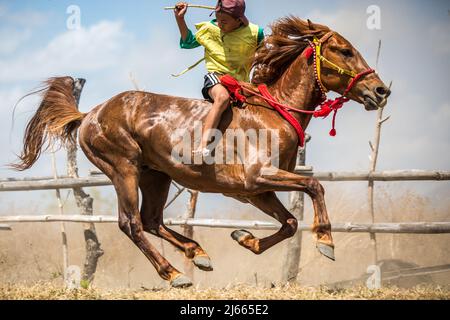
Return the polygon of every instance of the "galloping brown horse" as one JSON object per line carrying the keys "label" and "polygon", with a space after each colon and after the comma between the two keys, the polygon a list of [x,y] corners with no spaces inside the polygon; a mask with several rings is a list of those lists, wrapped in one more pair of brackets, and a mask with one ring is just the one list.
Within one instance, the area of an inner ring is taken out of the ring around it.
{"label": "galloping brown horse", "polygon": [[[135,91],[121,93],[84,115],[77,110],[72,90],[78,83],[77,79],[64,77],[50,79],[41,105],[27,127],[24,139],[24,149],[16,168],[20,170],[28,169],[37,161],[47,138],[72,139],[74,131],[79,127],[79,142],[88,159],[111,179],[118,197],[119,227],[139,248],[154,266],[161,277],[176,287],[191,286],[191,281],[168,262],[147,239],[145,231],[167,240],[184,253],[199,268],[206,271],[212,270],[210,259],[198,243],[181,235],[165,226],[163,222],[163,210],[172,180],[188,188],[210,193],[220,193],[251,204],[280,222],[282,226],[276,234],[260,239],[245,230],[234,231],[232,236],[241,246],[257,254],[294,235],[297,229],[297,221],[276,196],[277,191],[305,191],[312,199],[314,210],[314,222],[312,230],[317,239],[319,252],[334,260],[334,248],[329,220],[324,199],[324,189],[316,179],[294,174],[299,139],[294,128],[263,100],[253,97],[241,108],[228,108],[218,128],[223,132],[228,129],[274,129],[279,131],[278,160],[277,174],[266,173],[272,162],[257,161],[249,165],[237,164],[186,164],[175,161],[172,155],[173,148],[184,138],[173,133],[180,129],[193,135],[195,121],[202,121],[212,104],[206,101]],[[272,34],[266,38],[256,55],[253,83],[267,83],[270,93],[280,102],[305,110],[313,110],[322,100],[322,90],[327,89],[343,94],[353,76],[370,69],[358,51],[344,38],[326,27],[292,17],[279,19],[272,27]],[[368,111],[384,106],[390,92],[375,72],[362,76],[345,96],[365,106]],[[301,55],[314,39],[319,39],[322,46],[320,81],[315,73],[314,59]],[[305,129],[311,120],[311,114],[294,113],[295,117]],[[139,211],[139,188],[142,195],[142,204]],[[348,69],[355,73],[342,72]]]}

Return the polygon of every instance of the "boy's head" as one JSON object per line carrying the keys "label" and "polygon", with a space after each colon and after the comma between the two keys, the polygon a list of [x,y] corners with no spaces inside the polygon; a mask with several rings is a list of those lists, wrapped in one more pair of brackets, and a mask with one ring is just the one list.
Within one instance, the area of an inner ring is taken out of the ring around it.
{"label": "boy's head", "polygon": [[215,9],[216,13],[217,22],[220,29],[224,32],[230,32],[235,30],[243,25],[246,26],[249,24],[249,20],[246,18],[245,13],[246,6],[244,0],[219,0],[217,4]]}

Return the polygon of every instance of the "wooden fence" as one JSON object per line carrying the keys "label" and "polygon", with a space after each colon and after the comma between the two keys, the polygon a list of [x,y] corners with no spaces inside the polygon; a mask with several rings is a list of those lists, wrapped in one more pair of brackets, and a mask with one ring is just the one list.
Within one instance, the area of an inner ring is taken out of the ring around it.
{"label": "wooden fence", "polygon": [[[400,234],[439,234],[450,233],[450,222],[432,222],[386,223],[360,223],[347,222],[343,223],[332,223],[332,232],[351,233],[377,233]],[[198,218],[184,219],[178,219],[168,218],[163,221],[168,226],[222,228],[264,230],[280,230],[281,224],[265,221],[232,220],[230,219],[202,219]],[[118,223],[118,216],[108,215],[95,215],[90,216],[82,215],[66,215],[32,215],[0,216],[0,222],[2,223],[59,222],[86,223]],[[311,231],[311,225],[303,222],[299,222],[298,227],[298,231]]]}
{"label": "wooden fence", "polygon": [[[297,167],[296,172],[305,175],[309,175],[316,178],[321,181],[339,182],[360,181],[382,181],[386,182],[399,181],[439,181],[450,180],[450,171],[405,170],[374,172],[373,173],[360,171],[348,172],[314,172]],[[65,177],[54,179],[50,177],[19,179],[12,178],[0,180],[0,192],[25,191],[41,190],[70,189],[84,187],[91,187],[108,186],[112,185],[110,180],[106,176],[97,174],[92,176],[75,178]]]}

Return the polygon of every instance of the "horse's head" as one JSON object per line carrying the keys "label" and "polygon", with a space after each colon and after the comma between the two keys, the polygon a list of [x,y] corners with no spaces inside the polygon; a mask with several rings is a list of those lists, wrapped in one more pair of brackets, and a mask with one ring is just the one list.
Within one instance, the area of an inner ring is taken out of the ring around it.
{"label": "horse's head", "polygon": [[[279,20],[272,25],[272,34],[266,37],[262,46],[258,49],[254,64],[255,69],[252,81],[257,84],[262,83],[273,84],[283,75],[296,60],[308,57],[309,65],[315,64],[317,82],[322,92],[334,91],[364,105],[367,110],[374,110],[384,107],[390,94],[390,90],[380,79],[350,42],[337,33],[322,25],[302,20],[296,17],[287,17]],[[303,72],[299,68],[298,73]],[[306,51],[310,53],[305,55]]]}
{"label": "horse's head", "polygon": [[382,82],[378,75],[369,66],[360,53],[356,50],[352,44],[339,34],[328,29],[327,27],[315,24],[308,21],[311,29],[316,31],[323,36],[316,39],[313,45],[317,48],[321,47],[320,53],[316,54],[317,59],[321,61],[320,74],[320,80],[326,89],[342,94],[351,99],[359,103],[364,104],[366,110],[374,110],[384,107],[391,92],[389,88]]}

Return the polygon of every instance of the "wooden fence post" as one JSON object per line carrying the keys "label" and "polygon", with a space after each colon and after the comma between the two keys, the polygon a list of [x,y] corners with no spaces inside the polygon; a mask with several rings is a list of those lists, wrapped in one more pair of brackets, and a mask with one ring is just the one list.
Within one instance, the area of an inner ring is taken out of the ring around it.
{"label": "wooden fence post", "polygon": [[[91,223],[84,223],[84,236],[86,244],[86,255],[82,275],[81,285],[86,288],[93,281],[99,258],[105,253],[100,247],[100,243],[96,234],[95,224]],[[67,143],[67,167],[68,175],[73,178],[78,178],[77,153],[77,132],[75,131],[73,135],[74,143]],[[93,198],[86,194],[81,187],[75,187],[73,191],[77,206],[80,210],[82,215],[87,215],[92,216],[93,212]],[[77,79],[74,88],[73,93],[78,107],[81,93],[85,82],[85,79]]]}
{"label": "wooden fence post", "polygon": [[[369,174],[373,174],[376,170],[376,168],[379,150],[381,134],[381,128],[383,123],[390,119],[390,116],[383,120],[383,108],[379,108],[378,111],[375,129],[374,142],[369,142],[371,150],[370,163]],[[374,196],[374,180],[370,179],[368,183],[368,198],[369,208],[371,219],[372,225],[375,221]],[[372,264],[376,265],[378,262],[378,253],[377,242],[375,233],[370,233],[370,239],[373,252]],[[381,41],[380,39],[378,46],[376,61],[376,69],[378,69],[378,66],[381,49]],[[392,82],[389,87],[391,89]]]}
{"label": "wooden fence post", "polygon": [[[64,221],[63,223],[61,221],[60,226],[62,241],[63,264],[63,269],[62,273],[65,284],[67,285],[67,270],[69,265],[68,250],[67,235]],[[56,164],[56,156],[52,145],[51,149],[52,153],[52,168],[55,181],[58,180],[58,176]],[[56,197],[58,202],[58,206],[60,215],[64,215],[64,206],[61,197],[60,189],[56,189]]]}
{"label": "wooden fence post", "polygon": [[[198,199],[199,191],[189,190],[188,191],[190,194],[190,200],[188,206],[187,212],[185,216],[185,219],[193,219],[195,216],[196,208]],[[193,274],[194,272],[193,265],[190,259],[185,258],[184,263],[184,267],[185,273],[192,281],[193,279]],[[190,239],[193,239],[194,233],[193,226],[185,225],[183,228],[184,232],[183,233],[184,236]]]}
{"label": "wooden fence post", "polygon": [[[297,279],[299,268],[301,252],[302,237],[302,233],[299,229],[296,234],[289,240],[285,260],[285,268],[282,276],[283,282],[295,282]],[[300,192],[289,192],[289,210],[295,217],[300,224],[304,219],[304,193]],[[301,168],[305,168],[306,152],[306,143],[304,148],[299,148],[297,156],[297,167]],[[310,142],[311,137],[307,134],[305,142]]]}

